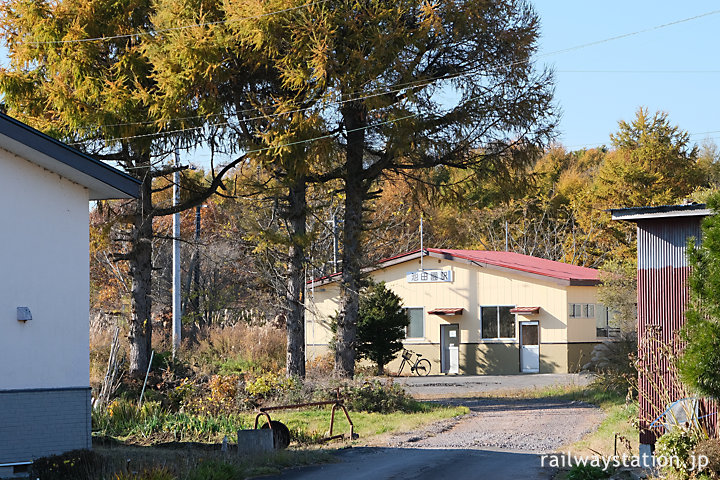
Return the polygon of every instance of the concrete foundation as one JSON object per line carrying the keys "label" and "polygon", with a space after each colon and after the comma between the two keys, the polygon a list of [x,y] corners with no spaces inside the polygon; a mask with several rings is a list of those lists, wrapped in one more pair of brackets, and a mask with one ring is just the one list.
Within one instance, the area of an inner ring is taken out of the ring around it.
{"label": "concrete foundation", "polygon": [[272,429],[253,429],[251,430],[238,430],[237,434],[238,454],[242,455],[258,453],[265,453],[272,452],[274,448],[273,432]]}

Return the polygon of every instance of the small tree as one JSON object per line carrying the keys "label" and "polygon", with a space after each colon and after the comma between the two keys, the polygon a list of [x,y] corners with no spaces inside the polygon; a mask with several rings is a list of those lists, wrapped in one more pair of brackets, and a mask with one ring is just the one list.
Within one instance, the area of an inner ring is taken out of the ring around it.
{"label": "small tree", "polygon": [[702,228],[702,243],[699,247],[691,240],[688,245],[688,256],[692,271],[689,281],[691,300],[686,315],[687,321],[681,332],[681,339],[687,343],[678,360],[678,368],[681,380],[700,394],[720,398],[720,215],[720,194],[716,194],[708,199],[708,205],[715,214],[705,219]]}
{"label": "small tree", "polygon": [[378,376],[383,373],[385,365],[391,361],[402,347],[402,341],[405,337],[405,330],[409,323],[409,318],[403,308],[401,299],[394,293],[385,287],[384,282],[370,284],[361,293],[359,308],[357,351],[360,357],[368,359],[375,363]]}

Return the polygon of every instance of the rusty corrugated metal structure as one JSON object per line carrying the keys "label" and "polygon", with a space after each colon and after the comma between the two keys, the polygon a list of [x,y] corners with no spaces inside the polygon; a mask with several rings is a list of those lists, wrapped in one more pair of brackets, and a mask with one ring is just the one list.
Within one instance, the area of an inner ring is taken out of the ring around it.
{"label": "rusty corrugated metal structure", "polygon": [[[711,213],[703,204],[617,209],[611,211],[614,220],[632,221],[637,224],[638,286],[638,362],[640,373],[638,385],[639,400],[640,444],[652,445],[663,431],[652,421],[662,415],[670,402],[683,399],[686,395],[681,385],[677,384],[669,355],[678,346],[677,332],[685,322],[685,312],[689,301],[688,278],[690,269],[685,252],[688,241],[692,238],[699,243],[701,236],[700,224],[703,218]],[[716,408],[704,402],[702,407],[705,423],[711,433],[715,432],[716,416],[707,410]]]}

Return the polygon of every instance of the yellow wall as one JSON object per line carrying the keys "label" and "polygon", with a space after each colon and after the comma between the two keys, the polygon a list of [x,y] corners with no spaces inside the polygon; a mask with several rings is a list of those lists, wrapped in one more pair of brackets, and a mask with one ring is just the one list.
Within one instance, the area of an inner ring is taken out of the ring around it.
{"label": "yellow wall", "polygon": [[[416,259],[375,271],[371,275],[375,282],[384,281],[389,288],[402,298],[405,307],[425,307],[425,336],[421,339],[409,339],[404,343],[409,349],[422,353],[432,361],[434,373],[439,373],[440,325],[458,323],[460,330],[461,356],[460,363],[461,373],[519,373],[518,338],[511,340],[482,340],[480,328],[480,306],[503,305],[541,307],[538,315],[517,315],[518,321],[538,321],[540,326],[540,372],[568,372],[568,353],[567,342],[595,342],[595,319],[568,319],[568,303],[595,303],[595,287],[568,287],[547,277],[517,273],[507,269],[485,267],[443,259],[424,257],[422,266],[427,270],[436,269],[453,270],[453,282],[421,283],[408,283],[405,276],[408,272],[420,270],[420,260]],[[338,310],[339,289],[336,282],[307,291],[306,336],[308,345],[326,346],[330,339],[329,320]],[[442,316],[426,313],[435,308],[464,308],[461,316]]]}
{"label": "yellow wall", "polygon": [[[596,320],[594,316],[593,318],[568,318],[567,342],[594,342],[597,340],[596,335]],[[579,304],[589,303],[596,304],[597,300],[597,287],[582,287],[574,286],[568,288],[568,292],[567,301],[568,305],[572,303],[581,303]],[[596,305],[596,314],[598,309]]]}

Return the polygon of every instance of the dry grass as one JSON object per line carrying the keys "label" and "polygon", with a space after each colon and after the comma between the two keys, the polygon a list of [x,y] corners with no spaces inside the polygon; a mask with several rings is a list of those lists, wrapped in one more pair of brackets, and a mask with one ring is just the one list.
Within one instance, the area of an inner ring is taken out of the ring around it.
{"label": "dry grass", "polygon": [[228,371],[252,370],[257,371],[278,371],[285,368],[286,339],[285,332],[268,324],[261,326],[254,326],[244,323],[238,323],[231,326],[216,326],[204,327],[198,331],[194,338],[186,342],[184,354],[189,361],[200,368],[204,374],[212,374],[223,368]]}

